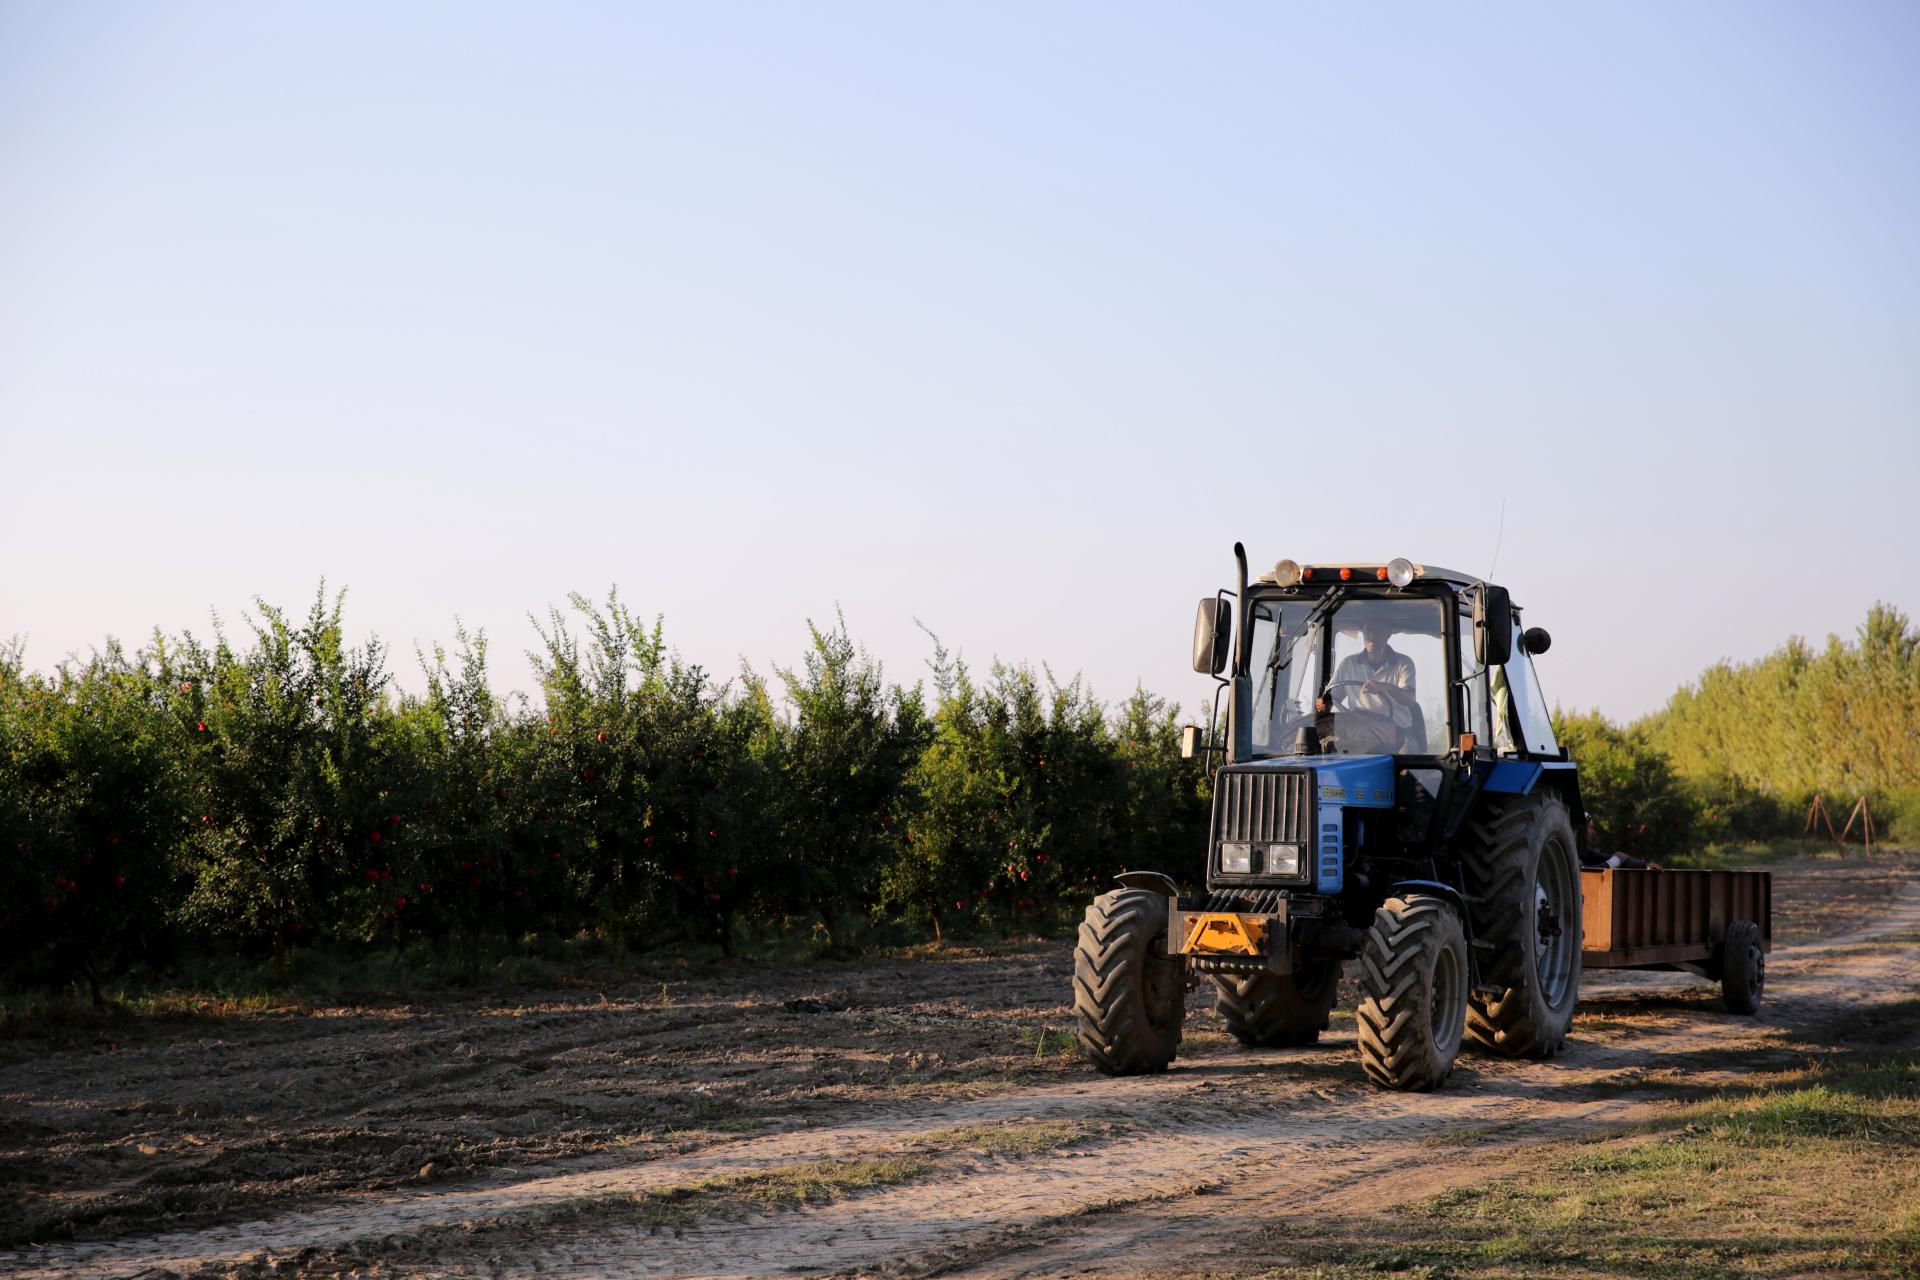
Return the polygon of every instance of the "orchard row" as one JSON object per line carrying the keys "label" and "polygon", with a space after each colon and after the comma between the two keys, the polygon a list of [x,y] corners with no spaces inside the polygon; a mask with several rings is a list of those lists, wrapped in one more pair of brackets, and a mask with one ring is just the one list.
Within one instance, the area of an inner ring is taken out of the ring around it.
{"label": "orchard row", "polygon": [[1081,686],[998,663],[981,679],[936,644],[931,687],[890,684],[839,623],[816,629],[798,667],[721,682],[671,653],[658,622],[646,625],[615,597],[548,615],[536,664],[541,700],[500,699],[489,686],[484,638],[460,634],[456,652],[426,657],[424,694],[399,692],[380,643],[347,644],[340,599],[321,595],[303,620],[262,603],[244,643],[160,635],[132,654],[119,645],[45,676],[24,671],[16,649],[0,660],[0,953],[14,981],[98,978],[136,961],[162,967],[184,947],[273,952],[312,944],[604,933],[641,948],[692,938],[731,944],[746,930],[811,924],[835,938],[860,919],[903,917],[936,932],[957,925],[1007,927],[1054,911],[1128,865],[1196,871],[1208,813],[1204,772],[1178,755],[1175,708],[1143,691],[1110,711]]}

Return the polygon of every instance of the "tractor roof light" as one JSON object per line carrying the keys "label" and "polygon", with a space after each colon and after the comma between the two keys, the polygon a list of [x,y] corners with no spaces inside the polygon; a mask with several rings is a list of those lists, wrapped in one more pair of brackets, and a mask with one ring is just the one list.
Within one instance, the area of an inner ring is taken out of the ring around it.
{"label": "tractor roof light", "polygon": [[1274,581],[1281,586],[1291,586],[1297,584],[1301,579],[1301,566],[1295,561],[1291,559],[1283,559],[1276,564],[1273,570]]}
{"label": "tractor roof light", "polygon": [[1395,558],[1387,565],[1384,575],[1395,588],[1405,588],[1411,583],[1416,575],[1414,565],[1405,558]]}

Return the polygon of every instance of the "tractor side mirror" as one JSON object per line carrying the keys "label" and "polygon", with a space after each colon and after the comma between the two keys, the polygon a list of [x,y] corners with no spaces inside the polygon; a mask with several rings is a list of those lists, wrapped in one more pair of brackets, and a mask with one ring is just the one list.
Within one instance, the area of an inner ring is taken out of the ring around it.
{"label": "tractor side mirror", "polygon": [[1551,645],[1551,636],[1543,627],[1528,627],[1522,634],[1522,644],[1525,652],[1536,655],[1546,653]]}
{"label": "tractor side mirror", "polygon": [[1512,658],[1513,616],[1509,592],[1505,588],[1482,584],[1475,598],[1473,617],[1476,661],[1483,667],[1503,666]]}
{"label": "tractor side mirror", "polygon": [[1191,759],[1200,754],[1203,748],[1201,739],[1202,729],[1198,726],[1182,726],[1180,738],[1180,754],[1183,759]]}
{"label": "tractor side mirror", "polygon": [[1218,676],[1225,668],[1228,660],[1232,629],[1233,606],[1228,600],[1215,596],[1200,600],[1195,622],[1193,642],[1193,668],[1196,672]]}

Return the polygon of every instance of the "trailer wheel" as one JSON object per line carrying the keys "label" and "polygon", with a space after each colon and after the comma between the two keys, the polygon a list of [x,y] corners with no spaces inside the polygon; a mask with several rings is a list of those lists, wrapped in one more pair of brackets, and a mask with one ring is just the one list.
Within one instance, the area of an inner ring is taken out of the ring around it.
{"label": "trailer wheel", "polygon": [[1362,999],[1356,1012],[1360,1058],[1365,1074],[1379,1085],[1400,1090],[1430,1090],[1444,1081],[1455,1063],[1462,1040],[1469,984],[1465,936],[1459,917],[1448,903],[1436,896],[1413,895],[1390,899],[1376,912],[1360,962]]}
{"label": "trailer wheel", "polygon": [[1184,994],[1181,961],[1167,956],[1167,898],[1151,890],[1124,888],[1101,895],[1087,909],[1078,936],[1074,962],[1074,1000],[1079,1042],[1090,1062],[1105,1075],[1132,1075],[1162,1071],[1174,1057],[1181,1037]]}
{"label": "trailer wheel", "polygon": [[1475,1042],[1504,1056],[1546,1058],[1564,1043],[1577,1003],[1581,972],[1582,914],[1577,847],[1565,804],[1556,794],[1538,792],[1511,801],[1493,802],[1472,828],[1472,840],[1461,851],[1474,891],[1476,940],[1492,944],[1482,971],[1483,981],[1502,988],[1496,995],[1473,994],[1468,1015],[1468,1033]]}
{"label": "trailer wheel", "polygon": [[1294,1047],[1312,1045],[1329,1025],[1329,1016],[1337,991],[1342,968],[1340,960],[1331,958],[1297,967],[1293,974],[1215,975],[1216,1008],[1239,1043],[1248,1047]]}
{"label": "trailer wheel", "polygon": [[1765,954],[1760,930],[1753,922],[1740,920],[1729,922],[1723,942],[1720,967],[1724,1001],[1731,1012],[1750,1015],[1757,1012],[1763,994],[1765,979]]}

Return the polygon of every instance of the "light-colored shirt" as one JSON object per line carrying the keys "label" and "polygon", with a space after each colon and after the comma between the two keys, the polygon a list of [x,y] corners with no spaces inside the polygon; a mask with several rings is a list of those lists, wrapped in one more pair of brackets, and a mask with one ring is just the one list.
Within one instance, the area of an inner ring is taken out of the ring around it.
{"label": "light-colored shirt", "polygon": [[[1343,659],[1337,666],[1335,682],[1350,681],[1360,684],[1371,682],[1396,686],[1411,694],[1415,692],[1415,665],[1409,657],[1385,645],[1380,662],[1376,663],[1369,659],[1364,649]],[[1391,717],[1394,723],[1405,729],[1413,724],[1411,709],[1380,694],[1352,688],[1338,691],[1342,701],[1352,708]]]}

